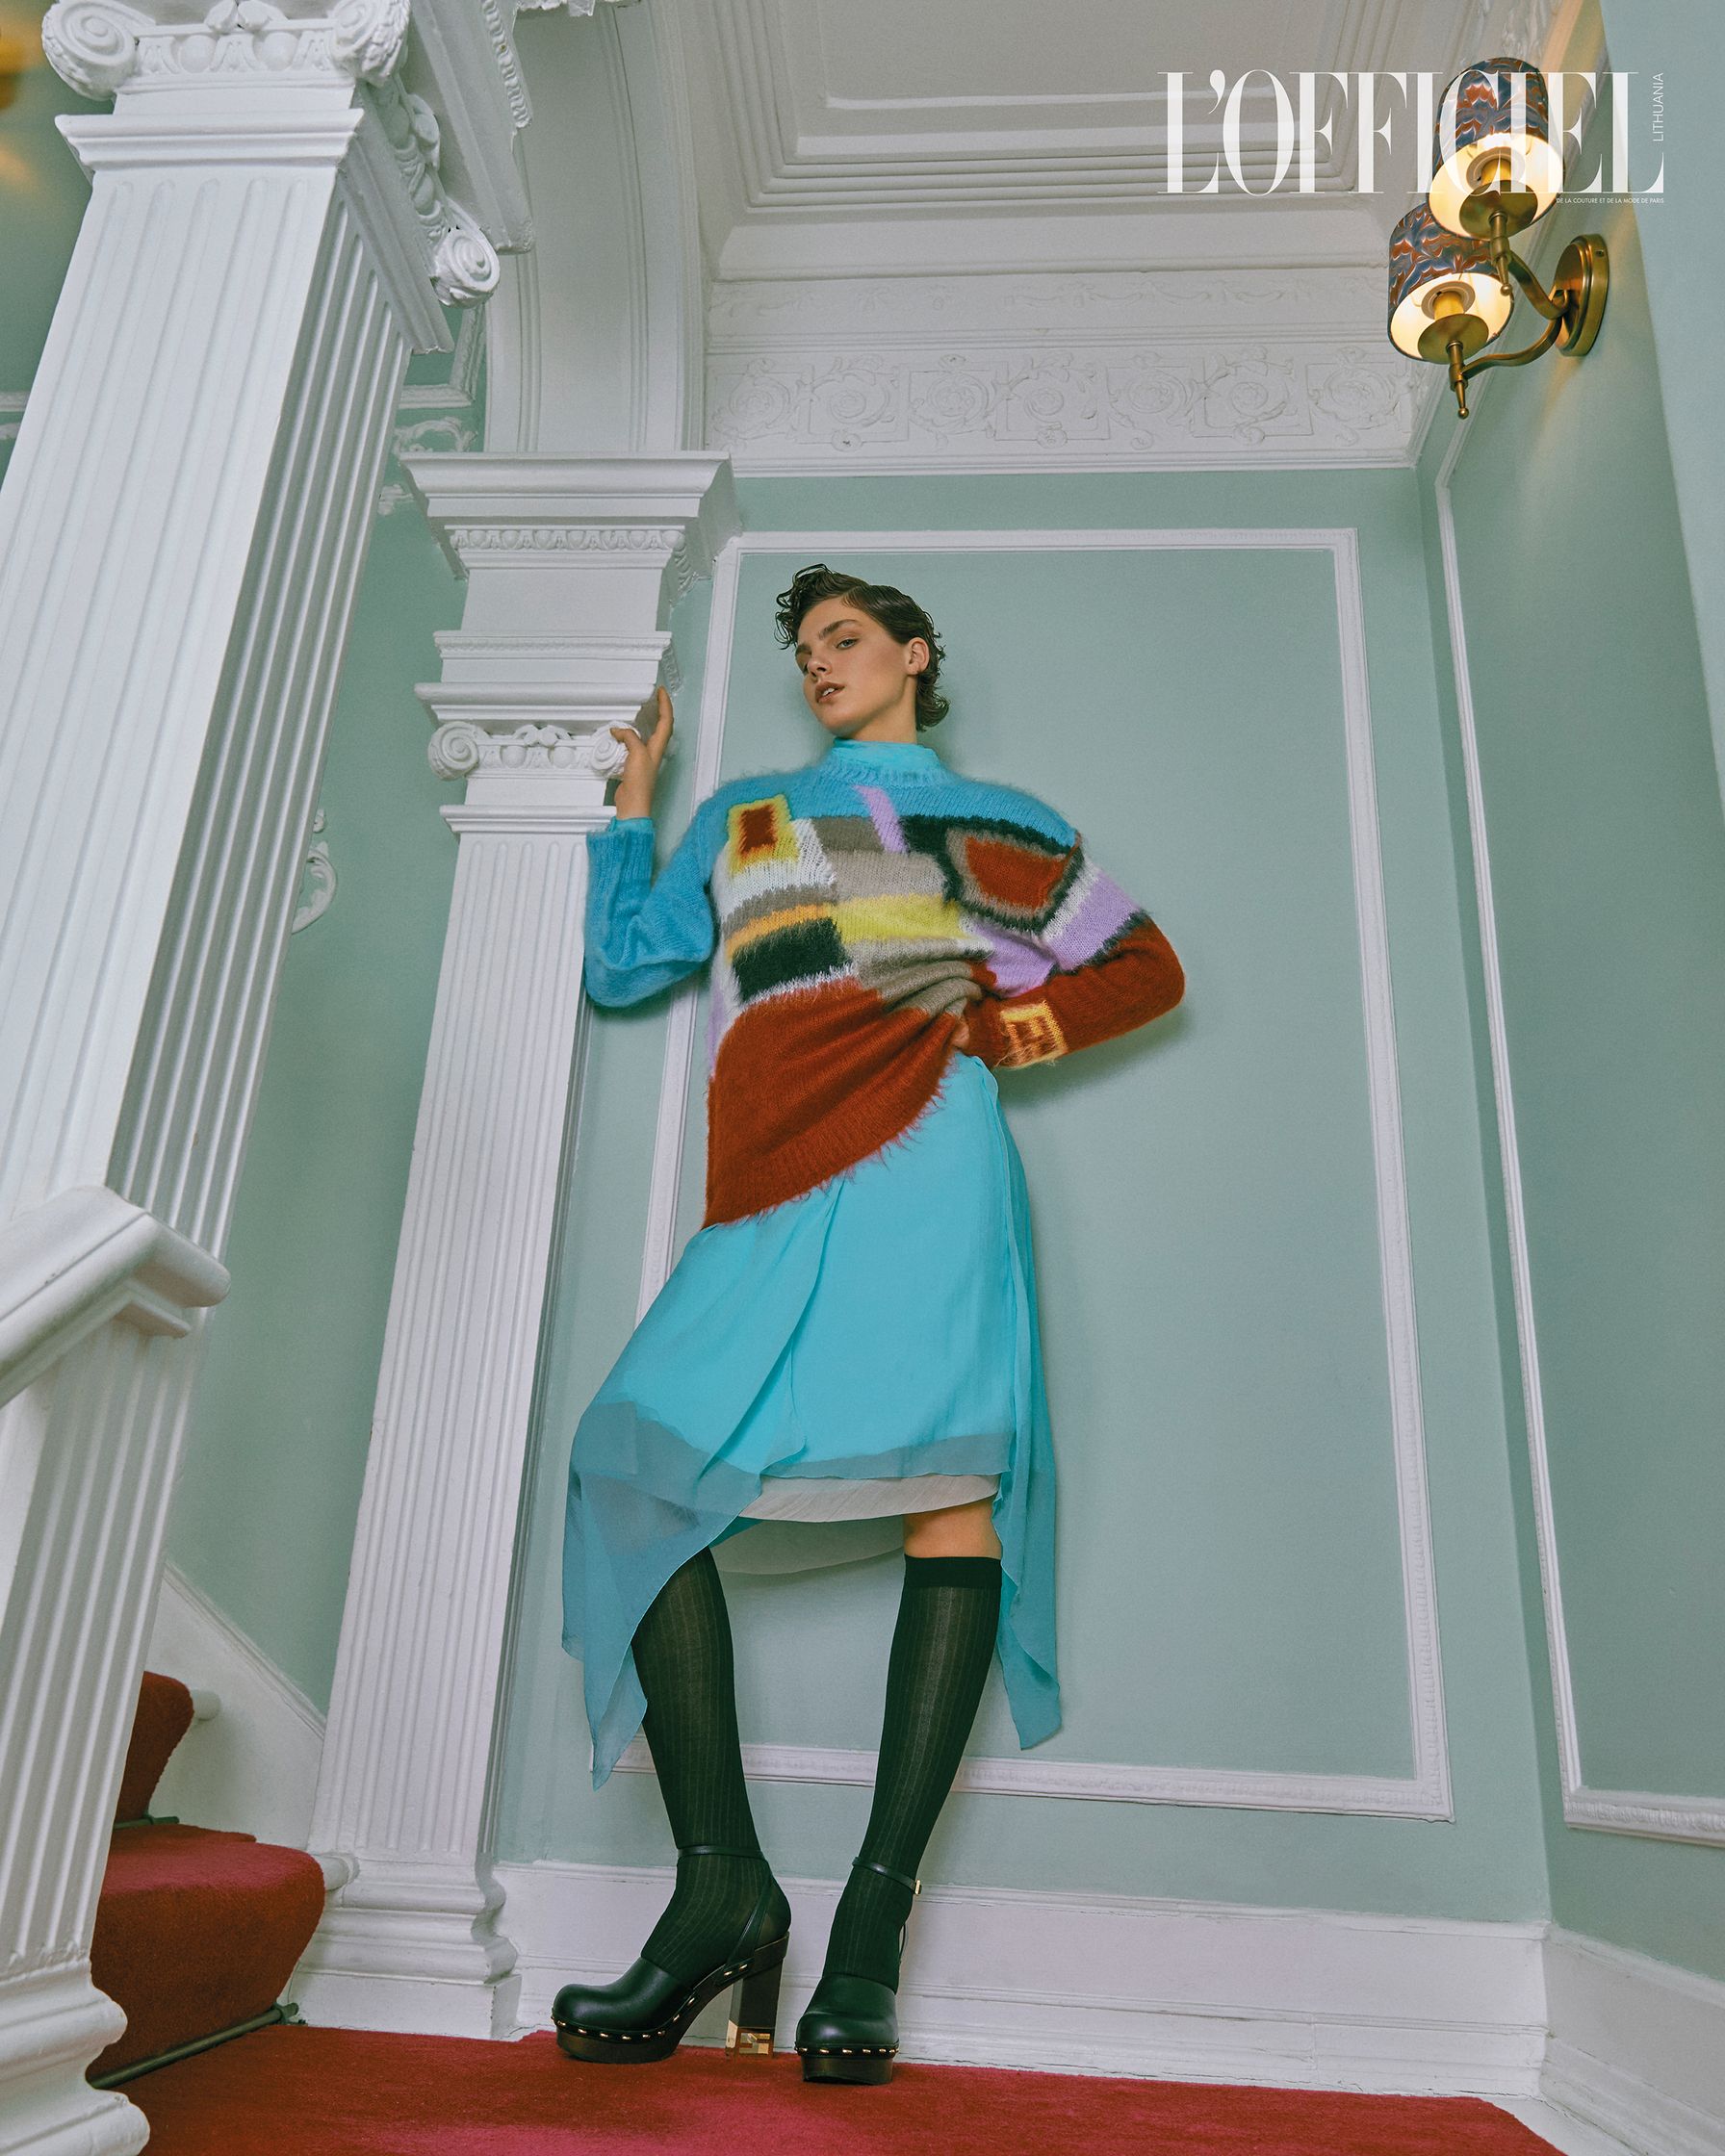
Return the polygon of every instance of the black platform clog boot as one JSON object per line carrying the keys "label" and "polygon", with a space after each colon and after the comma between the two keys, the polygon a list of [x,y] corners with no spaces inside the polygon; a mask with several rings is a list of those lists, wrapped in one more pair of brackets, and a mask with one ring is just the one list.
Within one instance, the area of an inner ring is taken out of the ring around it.
{"label": "black platform clog boot", "polygon": [[[670,2056],[698,2014],[728,1987],[734,1987],[726,2049],[738,2056],[772,2056],[779,1989],[791,1914],[786,1898],[769,1871],[756,1906],[730,1952],[711,1968],[691,1979],[675,1977],[643,1956],[611,1984],[598,1988],[572,1983],[559,1989],[551,2011],[559,2048],[570,2058],[598,2063],[650,2063]],[[685,1856],[750,1857],[756,1852],[695,1844],[681,1851]]]}
{"label": "black platform clog boot", "polygon": [[[875,2085],[890,2081],[899,2041],[895,1989],[871,1977],[843,1972],[824,1971],[795,2030],[795,2041],[804,2080]],[[874,1871],[905,1887],[914,1896],[920,1892],[920,1881],[878,1862],[858,1859],[852,1867]],[[901,1953],[908,1926],[900,1931]]]}

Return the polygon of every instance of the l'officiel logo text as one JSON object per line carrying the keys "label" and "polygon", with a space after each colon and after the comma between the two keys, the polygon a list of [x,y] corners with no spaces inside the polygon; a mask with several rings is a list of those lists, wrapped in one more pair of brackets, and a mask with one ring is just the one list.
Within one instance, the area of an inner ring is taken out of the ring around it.
{"label": "l'officiel logo text", "polygon": [[[1208,88],[1180,70],[1166,73],[1168,193],[1272,195],[1289,186],[1302,194],[1318,192],[1320,156],[1332,160],[1351,117],[1355,147],[1354,192],[1371,194],[1387,183],[1399,193],[1408,185],[1401,159],[1391,171],[1390,159],[1411,140],[1416,192],[1428,192],[1435,169],[1456,152],[1459,79],[1447,87],[1429,71],[1300,72],[1288,82],[1265,69],[1250,69],[1232,81],[1219,68],[1208,76]],[[1663,141],[1662,77],[1641,90],[1634,72],[1552,71],[1545,78],[1549,98],[1549,141],[1565,166],[1565,195],[1660,195],[1665,186],[1662,154],[1652,177],[1631,173],[1631,120],[1637,104],[1647,106],[1641,140]],[[1603,82],[1610,84],[1610,140],[1590,176],[1573,181],[1568,172],[1598,105]],[[1475,70],[1492,80],[1505,104],[1511,135],[1522,132],[1528,116],[1530,77],[1520,70]],[[1261,107],[1269,97],[1275,109],[1275,151],[1272,176],[1262,177],[1269,132],[1255,111],[1249,124],[1247,106]],[[1222,148],[1213,148],[1219,116]],[[1535,117],[1536,133],[1548,133],[1541,117]]]}

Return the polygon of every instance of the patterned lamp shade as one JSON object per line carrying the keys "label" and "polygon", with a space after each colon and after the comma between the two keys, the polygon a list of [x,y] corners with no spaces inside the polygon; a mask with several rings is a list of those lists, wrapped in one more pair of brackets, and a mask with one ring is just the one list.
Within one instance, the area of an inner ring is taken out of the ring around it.
{"label": "patterned lamp shade", "polygon": [[1441,318],[1439,295],[1455,294],[1465,299],[1465,311],[1485,323],[1486,335],[1470,339],[1476,348],[1499,335],[1509,318],[1513,302],[1491,268],[1488,250],[1475,240],[1458,238],[1441,224],[1423,202],[1402,218],[1391,235],[1388,334],[1396,346],[1412,357],[1444,356],[1421,353],[1420,338]]}
{"label": "patterned lamp shade", "polygon": [[[1507,153],[1511,167],[1507,186],[1533,195],[1533,218],[1543,216],[1562,189],[1562,160],[1550,140],[1549,95],[1545,75],[1526,62],[1502,56],[1468,67],[1451,86],[1440,108],[1433,151],[1434,176],[1428,199],[1439,222],[1453,233],[1466,233],[1460,210],[1493,153]],[[1446,123],[1454,102],[1454,143],[1446,140]]]}

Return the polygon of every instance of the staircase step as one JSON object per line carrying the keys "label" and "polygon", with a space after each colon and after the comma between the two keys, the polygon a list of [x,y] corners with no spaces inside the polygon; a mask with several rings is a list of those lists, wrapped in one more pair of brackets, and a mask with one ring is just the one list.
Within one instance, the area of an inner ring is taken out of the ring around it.
{"label": "staircase step", "polygon": [[96,1914],[91,1953],[92,1981],[127,2013],[128,2028],[90,2066],[91,2074],[107,2073],[250,2020],[274,2004],[324,1912],[325,1883],[318,1861],[301,1851],[257,1841],[248,1835],[173,1824],[146,1824],[117,1834],[111,1848]]}
{"label": "staircase step", "polygon": [[152,1797],[169,1758],[193,1720],[194,1703],[190,1689],[176,1679],[152,1672],[143,1673],[115,1815],[117,1823],[136,1820],[147,1815]]}

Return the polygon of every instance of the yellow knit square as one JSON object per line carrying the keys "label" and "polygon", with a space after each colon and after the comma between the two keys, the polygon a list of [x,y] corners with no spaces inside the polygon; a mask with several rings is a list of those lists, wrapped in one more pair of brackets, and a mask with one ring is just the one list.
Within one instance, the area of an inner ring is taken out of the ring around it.
{"label": "yellow knit square", "polygon": [[962,920],[959,906],[937,894],[913,892],[841,900],[832,909],[841,937],[847,944],[961,936]]}
{"label": "yellow knit square", "polygon": [[1066,1053],[1068,1044],[1054,1013],[1046,1002],[1001,1007],[998,1015],[1008,1042],[1007,1052],[999,1059],[1004,1065],[1017,1065],[1049,1059]]}

